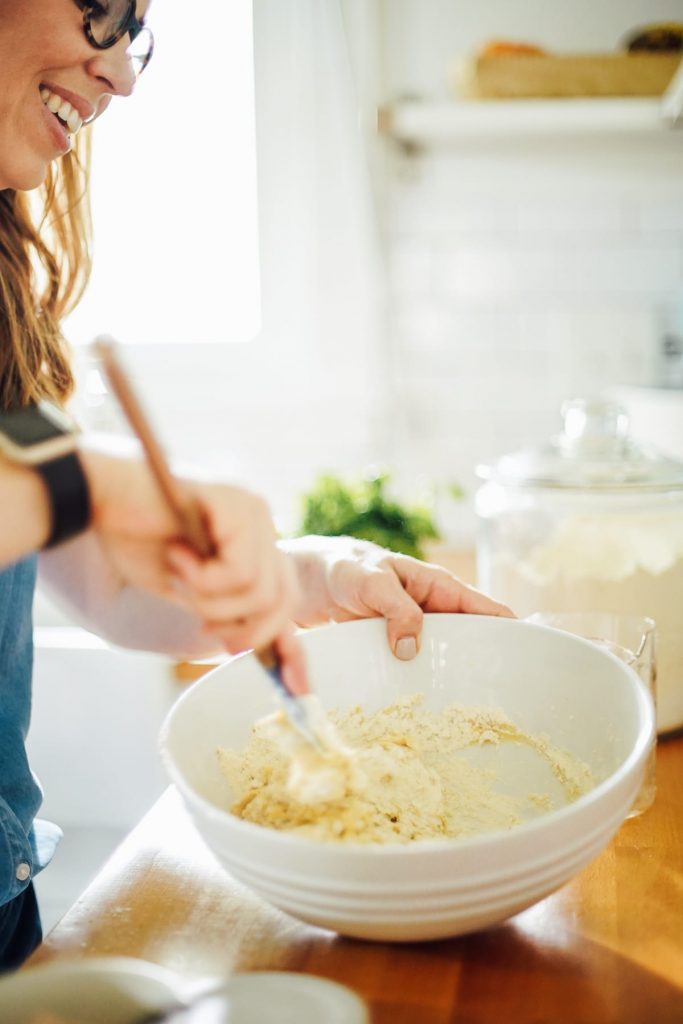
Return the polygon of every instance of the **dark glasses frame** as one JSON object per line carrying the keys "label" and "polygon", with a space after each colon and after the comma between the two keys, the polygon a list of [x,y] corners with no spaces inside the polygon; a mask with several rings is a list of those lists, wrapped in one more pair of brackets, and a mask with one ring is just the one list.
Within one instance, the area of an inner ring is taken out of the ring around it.
{"label": "dark glasses frame", "polygon": [[115,46],[127,33],[132,43],[143,31],[149,36],[149,49],[144,59],[139,61],[138,75],[145,69],[152,57],[154,48],[154,38],[150,29],[136,15],[136,0],[129,0],[128,11],[117,29],[115,34],[103,41],[99,41],[93,33],[91,24],[92,18],[100,5],[94,0],[90,3],[85,0],[76,0],[83,13],[83,27],[84,33],[90,45],[99,50],[105,50]]}

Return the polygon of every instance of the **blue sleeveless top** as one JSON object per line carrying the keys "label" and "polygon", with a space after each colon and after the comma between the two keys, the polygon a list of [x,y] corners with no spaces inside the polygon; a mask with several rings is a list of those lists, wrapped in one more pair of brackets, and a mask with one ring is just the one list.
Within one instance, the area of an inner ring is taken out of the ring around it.
{"label": "blue sleeveless top", "polygon": [[31,681],[33,660],[32,607],[36,574],[36,557],[32,556],[0,571],[0,906],[17,896],[50,860],[61,834],[57,826],[34,820],[42,799],[42,791],[28,765],[25,746],[31,711]]}

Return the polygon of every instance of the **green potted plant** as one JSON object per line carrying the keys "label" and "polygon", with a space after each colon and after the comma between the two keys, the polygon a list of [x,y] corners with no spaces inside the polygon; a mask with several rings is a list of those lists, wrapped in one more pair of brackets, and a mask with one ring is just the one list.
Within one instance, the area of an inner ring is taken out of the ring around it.
{"label": "green potted plant", "polygon": [[390,477],[387,472],[370,475],[356,482],[348,482],[334,475],[326,474],[319,476],[310,491],[302,497],[303,508],[301,534],[314,534],[330,536],[346,535],[368,540],[395,551],[421,559],[425,557],[423,543],[429,540],[438,540],[440,536],[429,508],[419,505],[409,507],[386,494]]}

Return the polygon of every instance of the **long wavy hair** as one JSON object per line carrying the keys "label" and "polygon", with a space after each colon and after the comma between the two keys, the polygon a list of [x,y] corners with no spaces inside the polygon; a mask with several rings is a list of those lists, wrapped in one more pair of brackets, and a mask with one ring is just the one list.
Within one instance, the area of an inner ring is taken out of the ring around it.
{"label": "long wavy hair", "polygon": [[6,189],[0,191],[0,407],[5,409],[47,397],[64,404],[74,387],[67,343],[62,333],[61,322],[79,301],[90,275],[92,227],[88,191],[90,156],[90,133],[86,128],[77,135],[71,152],[50,165],[46,180],[40,188],[30,193]]}

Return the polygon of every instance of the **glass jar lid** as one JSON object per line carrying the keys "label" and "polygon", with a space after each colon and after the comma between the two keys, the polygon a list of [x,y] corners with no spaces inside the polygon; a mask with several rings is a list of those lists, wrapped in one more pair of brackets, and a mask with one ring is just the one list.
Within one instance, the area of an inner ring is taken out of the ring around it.
{"label": "glass jar lid", "polygon": [[630,436],[628,414],[623,407],[611,401],[596,399],[572,399],[562,405],[563,430],[541,447],[524,449],[502,456],[497,462],[477,466],[477,475],[510,486],[521,486],[576,489],[649,489],[683,489],[683,463],[667,458],[652,449],[637,442]]}

